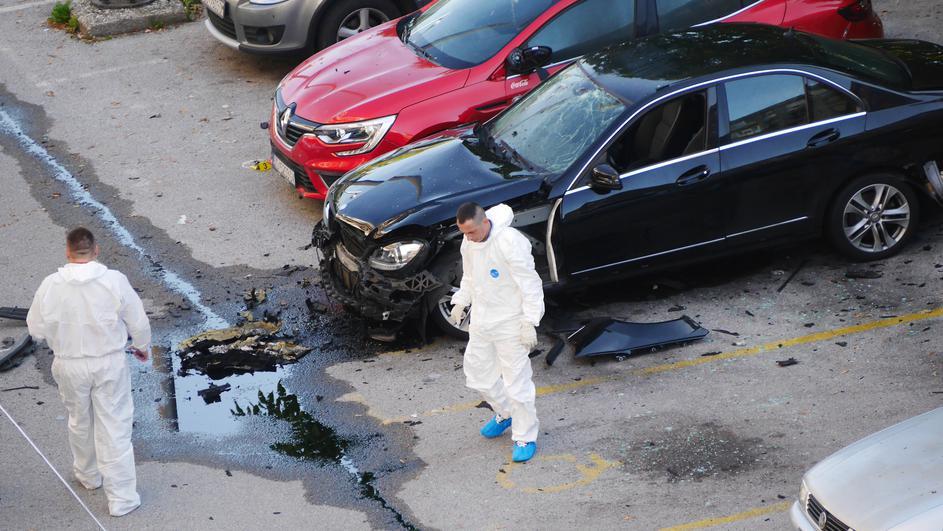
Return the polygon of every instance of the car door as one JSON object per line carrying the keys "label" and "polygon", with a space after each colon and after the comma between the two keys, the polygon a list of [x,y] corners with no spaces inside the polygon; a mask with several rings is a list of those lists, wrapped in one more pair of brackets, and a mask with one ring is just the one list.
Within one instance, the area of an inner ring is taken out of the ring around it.
{"label": "car door", "polygon": [[744,7],[757,2],[754,0],[646,0],[653,1],[658,22],[658,31],[667,31],[681,29],[722,19],[739,11]]}
{"label": "car door", "polygon": [[[546,46],[552,49],[552,57],[545,70],[551,75],[584,54],[599,50],[611,44],[634,38],[636,34],[636,0],[581,0],[558,14],[539,29],[527,40],[523,47]],[[511,101],[530,91],[540,83],[540,75],[535,72],[530,74],[509,76],[505,83],[507,98]]]}
{"label": "car door", "polygon": [[[677,95],[646,109],[610,144],[566,194],[561,205],[560,231],[566,271],[572,275],[646,267],[658,262],[678,260],[722,243],[724,232],[719,153],[717,149],[717,96],[714,88]],[[593,188],[589,173],[607,164],[618,172],[621,189],[607,192]]]}
{"label": "car door", "polygon": [[821,204],[822,197],[846,176],[848,147],[865,128],[865,117],[860,101],[823,80],[794,73],[769,73],[730,80],[724,83],[725,107],[721,120],[721,167],[729,187],[726,202],[728,209],[727,236],[733,246],[814,230],[819,224],[815,217],[815,205]]}

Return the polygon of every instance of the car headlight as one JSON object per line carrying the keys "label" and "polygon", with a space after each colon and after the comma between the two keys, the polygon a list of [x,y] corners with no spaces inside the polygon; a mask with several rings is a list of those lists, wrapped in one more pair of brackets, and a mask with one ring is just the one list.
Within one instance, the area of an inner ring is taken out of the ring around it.
{"label": "car headlight", "polygon": [[378,119],[340,124],[331,124],[318,127],[312,133],[322,142],[329,145],[356,144],[365,144],[361,147],[353,150],[337,152],[336,155],[354,155],[368,152],[376,147],[394,123],[396,116],[392,115]]}
{"label": "car headlight", "polygon": [[803,509],[808,506],[808,502],[809,490],[807,486],[804,481],[802,481],[799,494],[799,502]]}
{"label": "car headlight", "polygon": [[369,264],[376,269],[387,271],[392,271],[400,269],[406,265],[420,253],[425,245],[422,241],[408,241],[396,242],[382,247],[375,252],[369,259]]}
{"label": "car headlight", "polygon": [[249,0],[250,3],[256,5],[272,5],[280,3],[287,1],[288,0]]}

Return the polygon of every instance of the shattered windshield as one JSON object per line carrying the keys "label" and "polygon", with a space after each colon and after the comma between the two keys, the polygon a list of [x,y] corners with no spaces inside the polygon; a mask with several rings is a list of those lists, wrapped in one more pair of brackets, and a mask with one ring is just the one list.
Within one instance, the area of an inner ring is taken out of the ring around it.
{"label": "shattered windshield", "polygon": [[437,64],[453,69],[466,68],[477,65],[491,58],[557,0],[440,0],[431,7],[408,22],[400,37],[418,54]]}
{"label": "shattered windshield", "polygon": [[482,128],[480,133],[496,152],[512,158],[514,162],[534,170],[552,174],[560,174],[576,161],[626,110],[625,104],[593,82],[577,63],[568,68],[537,88],[522,100]]}

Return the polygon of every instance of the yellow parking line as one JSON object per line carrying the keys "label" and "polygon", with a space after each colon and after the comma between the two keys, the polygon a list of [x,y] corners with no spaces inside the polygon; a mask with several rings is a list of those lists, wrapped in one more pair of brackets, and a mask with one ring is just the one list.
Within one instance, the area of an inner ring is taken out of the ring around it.
{"label": "yellow parking line", "polygon": [[[557,394],[606,382],[622,380],[629,376],[644,376],[702,365],[719,361],[750,357],[763,353],[795,346],[814,343],[879,329],[888,328],[905,324],[943,317],[943,307],[899,316],[882,319],[781,340],[768,342],[760,345],[738,349],[708,357],[702,357],[637,369],[613,375],[589,378],[574,382],[537,387],[537,396]],[[423,417],[467,411],[476,407],[480,402],[469,402],[433,409],[419,415]],[[407,417],[383,420],[383,424],[391,424],[410,419]]]}
{"label": "yellow parking line", "polygon": [[659,531],[682,531],[707,528],[716,526],[750,519],[769,514],[784,512],[788,510],[793,502],[787,501],[764,507],[752,509],[743,512],[728,516],[711,518],[667,528],[663,528]]}

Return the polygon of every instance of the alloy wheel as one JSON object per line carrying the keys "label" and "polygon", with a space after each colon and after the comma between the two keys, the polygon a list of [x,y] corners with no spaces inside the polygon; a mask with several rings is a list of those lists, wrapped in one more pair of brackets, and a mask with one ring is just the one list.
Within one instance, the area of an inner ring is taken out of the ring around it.
{"label": "alloy wheel", "polygon": [[906,196],[899,189],[887,184],[876,183],[867,185],[851,196],[844,209],[842,218],[844,234],[850,244],[858,250],[868,253],[879,253],[895,247],[906,235],[911,223],[911,208]]}
{"label": "alloy wheel", "polygon": [[347,15],[343,20],[337,33],[337,41],[340,41],[383,23],[389,21],[389,17],[384,13],[378,9],[365,7],[356,10]]}
{"label": "alloy wheel", "polygon": [[[451,311],[453,307],[451,301],[452,295],[458,291],[458,287],[452,286],[450,290],[439,299],[437,306],[438,310],[443,318],[453,326],[455,326],[451,319]],[[460,325],[456,327],[464,332],[468,333],[470,318],[470,307],[465,309]]]}

